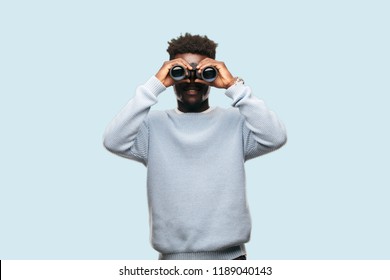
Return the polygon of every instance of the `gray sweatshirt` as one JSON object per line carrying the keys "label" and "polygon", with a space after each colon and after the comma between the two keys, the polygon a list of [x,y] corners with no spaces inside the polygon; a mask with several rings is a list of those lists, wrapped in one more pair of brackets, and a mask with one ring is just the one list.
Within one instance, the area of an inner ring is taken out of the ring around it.
{"label": "gray sweatshirt", "polygon": [[161,253],[158,259],[232,259],[246,253],[244,244],[250,240],[251,222],[246,196],[244,164],[246,160],[274,151],[286,143],[286,133],[284,125],[280,122],[275,114],[266,107],[263,101],[253,96],[249,87],[241,84],[232,85],[225,94],[233,100],[232,108],[224,109],[217,107],[204,113],[178,113],[175,109],[163,111],[150,110],[151,106],[157,103],[157,96],[167,88],[153,75],[144,85],[137,87],[135,95],[111,122],[106,129],[104,136],[104,146],[113,153],[143,163],[147,168],[147,188],[151,233],[151,242],[154,249]]}

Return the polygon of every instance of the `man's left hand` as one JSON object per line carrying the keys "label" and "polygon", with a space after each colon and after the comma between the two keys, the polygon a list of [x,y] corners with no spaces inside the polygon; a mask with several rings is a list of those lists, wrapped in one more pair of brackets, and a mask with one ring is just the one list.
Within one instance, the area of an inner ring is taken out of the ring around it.
{"label": "man's left hand", "polygon": [[200,73],[206,68],[209,66],[212,66],[216,68],[218,72],[217,78],[212,82],[208,84],[217,88],[223,88],[227,89],[228,88],[234,84],[236,79],[234,78],[227,68],[224,62],[214,60],[214,59],[210,58],[206,58],[199,62],[199,63],[196,70]]}

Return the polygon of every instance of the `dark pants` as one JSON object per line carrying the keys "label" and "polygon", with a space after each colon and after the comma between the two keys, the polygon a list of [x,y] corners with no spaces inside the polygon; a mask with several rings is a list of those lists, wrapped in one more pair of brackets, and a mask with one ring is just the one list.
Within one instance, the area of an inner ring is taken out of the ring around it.
{"label": "dark pants", "polygon": [[246,260],[246,255],[241,255],[243,256],[240,256],[232,260]]}

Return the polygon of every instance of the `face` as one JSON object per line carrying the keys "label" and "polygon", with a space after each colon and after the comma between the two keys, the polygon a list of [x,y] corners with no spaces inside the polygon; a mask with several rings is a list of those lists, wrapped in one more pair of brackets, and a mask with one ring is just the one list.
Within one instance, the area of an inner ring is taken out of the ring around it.
{"label": "face", "polygon": [[[210,87],[203,81],[193,77],[189,79],[185,79],[175,83],[173,87],[175,92],[178,104],[178,110],[185,112],[200,112],[209,109],[208,99]],[[177,54],[174,58],[181,58],[185,60],[190,64],[193,63],[197,64],[208,56],[198,54],[186,53],[184,54]]]}

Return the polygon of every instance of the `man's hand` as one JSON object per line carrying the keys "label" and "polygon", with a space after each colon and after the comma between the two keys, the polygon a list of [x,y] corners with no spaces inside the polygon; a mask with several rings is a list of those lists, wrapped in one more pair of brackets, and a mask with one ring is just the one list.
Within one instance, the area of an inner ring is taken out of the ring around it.
{"label": "man's hand", "polygon": [[[174,84],[175,81],[171,78],[169,73],[171,68],[176,65],[180,65],[187,69],[187,71],[190,70],[196,70],[191,68],[193,67],[188,63],[188,62],[181,58],[177,58],[169,61],[165,61],[163,65],[160,69],[155,76],[163,83],[165,87],[168,87]],[[189,72],[185,73],[188,74],[188,73]]]}
{"label": "man's hand", "polygon": [[216,68],[218,72],[217,78],[212,83],[208,83],[212,86],[219,88],[223,88],[227,89],[228,88],[234,84],[236,79],[234,78],[227,68],[224,62],[214,60],[214,59],[210,58],[206,58],[199,62],[197,66],[197,70],[200,74],[207,66],[212,66]]}

